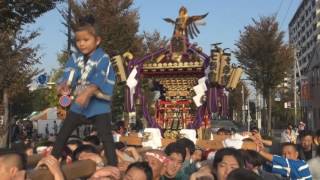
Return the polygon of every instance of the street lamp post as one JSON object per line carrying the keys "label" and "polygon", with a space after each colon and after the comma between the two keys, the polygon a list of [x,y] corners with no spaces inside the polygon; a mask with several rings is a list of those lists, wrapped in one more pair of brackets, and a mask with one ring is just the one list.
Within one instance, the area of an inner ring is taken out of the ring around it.
{"label": "street lamp post", "polygon": [[242,91],[241,89],[242,97],[242,123],[244,126],[245,122],[245,102],[244,87],[242,83]]}
{"label": "street lamp post", "polygon": [[297,86],[296,88],[297,84],[297,80],[296,76],[297,70],[297,63],[298,63],[296,55],[296,51],[294,48],[294,123],[296,126],[297,122]]}

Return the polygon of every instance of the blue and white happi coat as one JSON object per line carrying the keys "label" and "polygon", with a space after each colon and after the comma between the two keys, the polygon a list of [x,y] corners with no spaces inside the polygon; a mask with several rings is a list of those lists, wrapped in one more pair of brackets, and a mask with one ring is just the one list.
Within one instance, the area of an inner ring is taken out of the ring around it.
{"label": "blue and white happi coat", "polygon": [[281,156],[275,155],[273,155],[272,164],[272,173],[280,174],[281,176],[286,177],[292,180],[312,180],[312,176],[310,172],[308,164],[303,160],[293,160],[285,158]]}
{"label": "blue and white happi coat", "polygon": [[[60,83],[69,81],[72,89],[76,92],[88,85],[93,84],[99,88],[101,92],[107,95],[112,96],[115,83],[116,79],[116,75],[112,65],[109,57],[102,48],[97,48],[92,54],[85,65],[84,60],[84,56],[81,54],[73,54],[67,62],[63,77],[59,81]],[[73,112],[84,115],[88,118],[92,117],[96,115],[107,113],[111,112],[111,102],[101,99],[92,96],[89,103],[87,107],[82,107],[74,101],[71,106],[70,110]]]}

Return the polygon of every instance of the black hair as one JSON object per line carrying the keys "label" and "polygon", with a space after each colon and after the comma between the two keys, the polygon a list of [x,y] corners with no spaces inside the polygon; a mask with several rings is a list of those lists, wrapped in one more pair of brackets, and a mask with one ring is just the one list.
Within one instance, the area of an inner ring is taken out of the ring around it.
{"label": "black hair", "polygon": [[145,173],[146,177],[147,180],[151,180],[153,179],[153,175],[152,170],[148,163],[149,162],[145,162],[146,161],[142,162],[136,162],[129,165],[126,171],[126,173],[132,168],[136,168],[141,170]]}
{"label": "black hair", "polygon": [[182,139],[178,139],[176,142],[179,144],[180,144],[186,148],[188,148],[190,152],[190,156],[191,155],[193,154],[195,150],[195,146],[194,142],[187,138],[180,138]]}
{"label": "black hair", "polygon": [[185,148],[182,145],[175,142],[172,142],[174,143],[169,143],[171,144],[167,145],[164,151],[167,156],[169,156],[173,153],[181,154],[182,158],[182,162],[183,161],[185,160],[186,152]]}
{"label": "black hair", "polygon": [[294,143],[288,142],[283,143],[281,145],[281,149],[282,149],[287,146],[292,146],[295,150],[296,151],[297,151],[297,147]]}
{"label": "black hair", "polygon": [[96,146],[99,146],[100,145],[100,141],[98,137],[95,135],[90,135],[92,136],[88,136],[83,139],[83,141],[86,141],[91,143]]}
{"label": "black hair", "polygon": [[254,172],[247,169],[241,168],[237,168],[239,169],[236,169],[231,172],[230,173],[227,178],[227,180],[237,180],[241,179],[242,180],[263,180],[260,176],[255,173]]}
{"label": "black hair", "polygon": [[80,153],[84,152],[88,152],[98,154],[98,152],[96,148],[94,146],[90,145],[83,145],[79,146],[73,153],[73,155],[72,159],[74,160],[78,160]]}
{"label": "black hair", "polygon": [[265,164],[266,160],[257,152],[253,150],[244,150],[243,152],[242,150],[243,159],[247,162],[254,166],[254,167],[261,166],[264,164]]}
{"label": "black hair", "polygon": [[97,26],[95,21],[95,17],[94,19],[93,15],[85,15],[87,16],[83,16],[79,17],[79,18],[76,23],[75,23],[73,28],[75,32],[81,31],[85,31],[85,30],[90,32],[92,34],[96,36],[98,36],[99,33],[97,32],[98,28],[95,26]]}
{"label": "black hair", "polygon": [[115,148],[119,150],[122,150],[127,147],[126,146],[123,142],[115,142]]}
{"label": "black hair", "polygon": [[[315,134],[317,137],[320,137],[320,129],[318,129]],[[320,142],[319,141],[319,143],[320,143]]]}
{"label": "black hair", "polygon": [[304,130],[299,133],[301,134],[299,134],[301,139],[307,136],[309,136],[313,137],[313,132],[309,130]]}
{"label": "black hair", "polygon": [[320,145],[318,145],[316,149],[316,156],[319,156],[320,158]]}
{"label": "black hair", "polygon": [[0,148],[0,157],[4,157],[14,155],[12,156],[17,156],[18,158],[19,159],[15,162],[17,166],[17,167],[19,170],[26,169],[27,163],[27,159],[25,154],[20,152],[15,151],[15,150],[4,148]]}
{"label": "black hair", "polygon": [[69,140],[67,143],[67,145],[77,145],[78,148],[81,144],[82,146],[82,141],[77,139],[71,139],[73,140]]}
{"label": "black hair", "polygon": [[229,155],[229,156],[233,156],[236,160],[238,163],[240,168],[243,168],[244,166],[244,160],[239,150],[238,150],[234,148],[225,148],[218,150],[215,155],[213,162],[213,168],[216,169],[217,169],[218,164],[223,160],[223,157]]}
{"label": "black hair", "polygon": [[259,132],[259,128],[255,126],[254,126],[250,128],[250,132],[254,131]]}
{"label": "black hair", "polygon": [[231,130],[227,129],[222,127],[223,128],[219,128],[217,132],[216,133],[216,134],[223,133],[226,135],[231,135]]}
{"label": "black hair", "polygon": [[67,146],[64,146],[64,147],[61,152],[61,157],[62,159],[60,160],[65,161],[66,160],[68,156],[72,157],[73,153],[71,149]]}

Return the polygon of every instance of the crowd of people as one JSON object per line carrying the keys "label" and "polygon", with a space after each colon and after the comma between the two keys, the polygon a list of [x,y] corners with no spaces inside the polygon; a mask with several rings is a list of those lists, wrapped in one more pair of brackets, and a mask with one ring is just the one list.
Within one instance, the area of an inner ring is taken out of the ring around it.
{"label": "crowd of people", "polygon": [[[282,142],[280,151],[277,152],[275,141],[263,139],[257,128],[252,128],[250,132],[235,133],[221,127],[217,134],[226,136],[224,148],[218,149],[204,149],[197,146],[194,142],[187,138],[182,138],[175,141],[160,149],[153,149],[144,147],[130,146],[122,142],[115,142],[116,152],[116,156],[118,164],[115,166],[108,165],[108,160],[105,155],[103,146],[98,137],[94,132],[89,136],[82,138],[75,136],[71,136],[68,140],[66,145],[61,152],[61,158],[57,159],[50,153],[55,142],[48,141],[40,143],[35,143],[28,141],[23,141],[12,145],[11,149],[1,149],[0,154],[0,169],[1,179],[5,180],[14,179],[29,179],[28,173],[43,168],[50,171],[55,180],[65,179],[64,173],[61,169],[61,165],[86,160],[92,160],[96,166],[96,170],[88,177],[79,177],[79,179],[92,179],[90,180],[103,179],[147,180],[188,179],[196,180],[200,179],[233,180],[239,179],[242,180],[264,179],[268,180],[277,179],[320,179],[320,130],[313,132],[306,130],[300,132],[295,142]],[[255,144],[255,148],[243,148],[231,145],[235,136],[242,137],[242,142],[249,141]],[[26,159],[36,155],[41,155],[41,160],[37,163],[36,167],[32,167],[26,163]],[[124,133],[123,128],[118,128],[116,133]]]}

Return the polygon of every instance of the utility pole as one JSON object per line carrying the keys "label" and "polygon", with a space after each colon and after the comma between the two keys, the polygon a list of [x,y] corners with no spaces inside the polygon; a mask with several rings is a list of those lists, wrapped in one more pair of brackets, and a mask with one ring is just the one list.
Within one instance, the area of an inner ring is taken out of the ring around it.
{"label": "utility pole", "polygon": [[258,129],[261,129],[261,97],[258,89],[256,87],[256,115],[257,125]]}
{"label": "utility pole", "polygon": [[247,123],[248,127],[248,132],[250,132],[250,124],[251,120],[250,109],[250,105],[249,96],[247,99],[247,105],[248,111],[247,110],[248,113],[247,118],[247,122],[248,124]]}
{"label": "utility pole", "polygon": [[297,76],[296,78],[297,70],[297,63],[298,63],[297,59],[296,55],[297,57],[296,49],[294,49],[294,124],[297,125],[297,86],[296,88],[297,84]]}
{"label": "utility pole", "polygon": [[241,92],[242,94],[242,124],[245,125],[245,102],[244,87],[242,83],[242,88]]}

